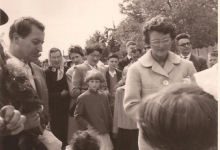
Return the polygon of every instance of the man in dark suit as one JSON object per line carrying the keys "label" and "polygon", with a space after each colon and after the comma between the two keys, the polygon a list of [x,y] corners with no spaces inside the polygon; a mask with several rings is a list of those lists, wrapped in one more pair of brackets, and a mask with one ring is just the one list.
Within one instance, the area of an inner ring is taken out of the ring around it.
{"label": "man in dark suit", "polygon": [[185,33],[182,33],[178,35],[177,36],[175,40],[177,45],[177,48],[180,52],[180,57],[184,59],[186,59],[193,62],[194,66],[197,71],[198,72],[199,72],[208,68],[207,65],[206,59],[200,56],[197,56],[191,53],[192,50],[192,46],[190,40],[190,35]]}
{"label": "man in dark suit", "polygon": [[130,41],[126,43],[126,46],[127,56],[119,61],[118,65],[118,69],[121,71],[123,71],[124,67],[125,67],[131,62],[132,58],[131,59],[132,53],[132,51],[136,50],[137,46],[137,44],[135,42],[131,41]]}

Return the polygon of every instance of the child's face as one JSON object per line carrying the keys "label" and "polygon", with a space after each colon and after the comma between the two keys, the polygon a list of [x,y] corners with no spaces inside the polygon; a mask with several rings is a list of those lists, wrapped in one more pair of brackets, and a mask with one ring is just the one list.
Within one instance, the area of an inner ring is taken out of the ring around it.
{"label": "child's face", "polygon": [[208,59],[210,67],[211,67],[217,63],[218,63],[218,58],[210,55],[208,55]]}
{"label": "child's face", "polygon": [[118,64],[118,58],[110,58],[108,61],[109,68],[114,70],[114,68],[115,70]]}
{"label": "child's face", "polygon": [[95,91],[97,91],[97,89],[98,89],[100,85],[100,81],[98,80],[90,80],[88,83],[89,89],[91,89]]}

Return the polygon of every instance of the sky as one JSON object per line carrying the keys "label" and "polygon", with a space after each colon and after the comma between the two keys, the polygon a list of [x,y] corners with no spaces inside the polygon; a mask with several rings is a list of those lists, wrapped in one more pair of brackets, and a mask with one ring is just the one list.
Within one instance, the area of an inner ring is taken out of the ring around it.
{"label": "sky", "polygon": [[48,56],[48,52],[52,47],[56,47],[63,51],[65,55],[67,55],[67,51],[70,46],[74,44],[77,44],[83,47],[85,46],[85,42],[96,30],[103,32],[105,28],[103,27],[113,27],[113,21],[116,26],[126,17],[121,14],[118,4],[124,0],[0,0],[1,8],[7,13],[9,17],[9,21],[4,25],[0,27],[0,34],[4,33],[2,38],[8,46],[10,44],[8,36],[10,25],[17,19],[24,16],[30,16],[42,22],[45,26],[45,41],[43,45],[43,51],[40,60],[45,60]]}

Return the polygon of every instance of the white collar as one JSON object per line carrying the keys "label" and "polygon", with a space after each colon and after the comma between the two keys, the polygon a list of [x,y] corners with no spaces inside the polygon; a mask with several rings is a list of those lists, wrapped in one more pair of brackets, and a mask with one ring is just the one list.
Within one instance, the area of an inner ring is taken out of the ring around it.
{"label": "white collar", "polygon": [[116,73],[115,69],[114,72],[110,72],[110,71],[109,69],[109,73],[113,78]]}
{"label": "white collar", "polygon": [[131,59],[131,56],[127,55],[128,59]]}
{"label": "white collar", "polygon": [[95,69],[93,68],[98,69],[97,65],[95,66],[91,66],[86,60],[85,63],[89,65],[91,69]]}
{"label": "white collar", "polygon": [[182,56],[184,55],[180,54],[181,58],[187,57],[186,60],[189,60],[191,56],[191,52],[186,56]]}

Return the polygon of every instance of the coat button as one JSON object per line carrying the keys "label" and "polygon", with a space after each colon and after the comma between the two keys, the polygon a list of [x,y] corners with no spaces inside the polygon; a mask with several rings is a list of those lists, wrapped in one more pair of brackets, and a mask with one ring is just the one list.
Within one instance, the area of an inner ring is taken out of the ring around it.
{"label": "coat button", "polygon": [[169,85],[169,81],[165,80],[163,81],[163,85]]}

